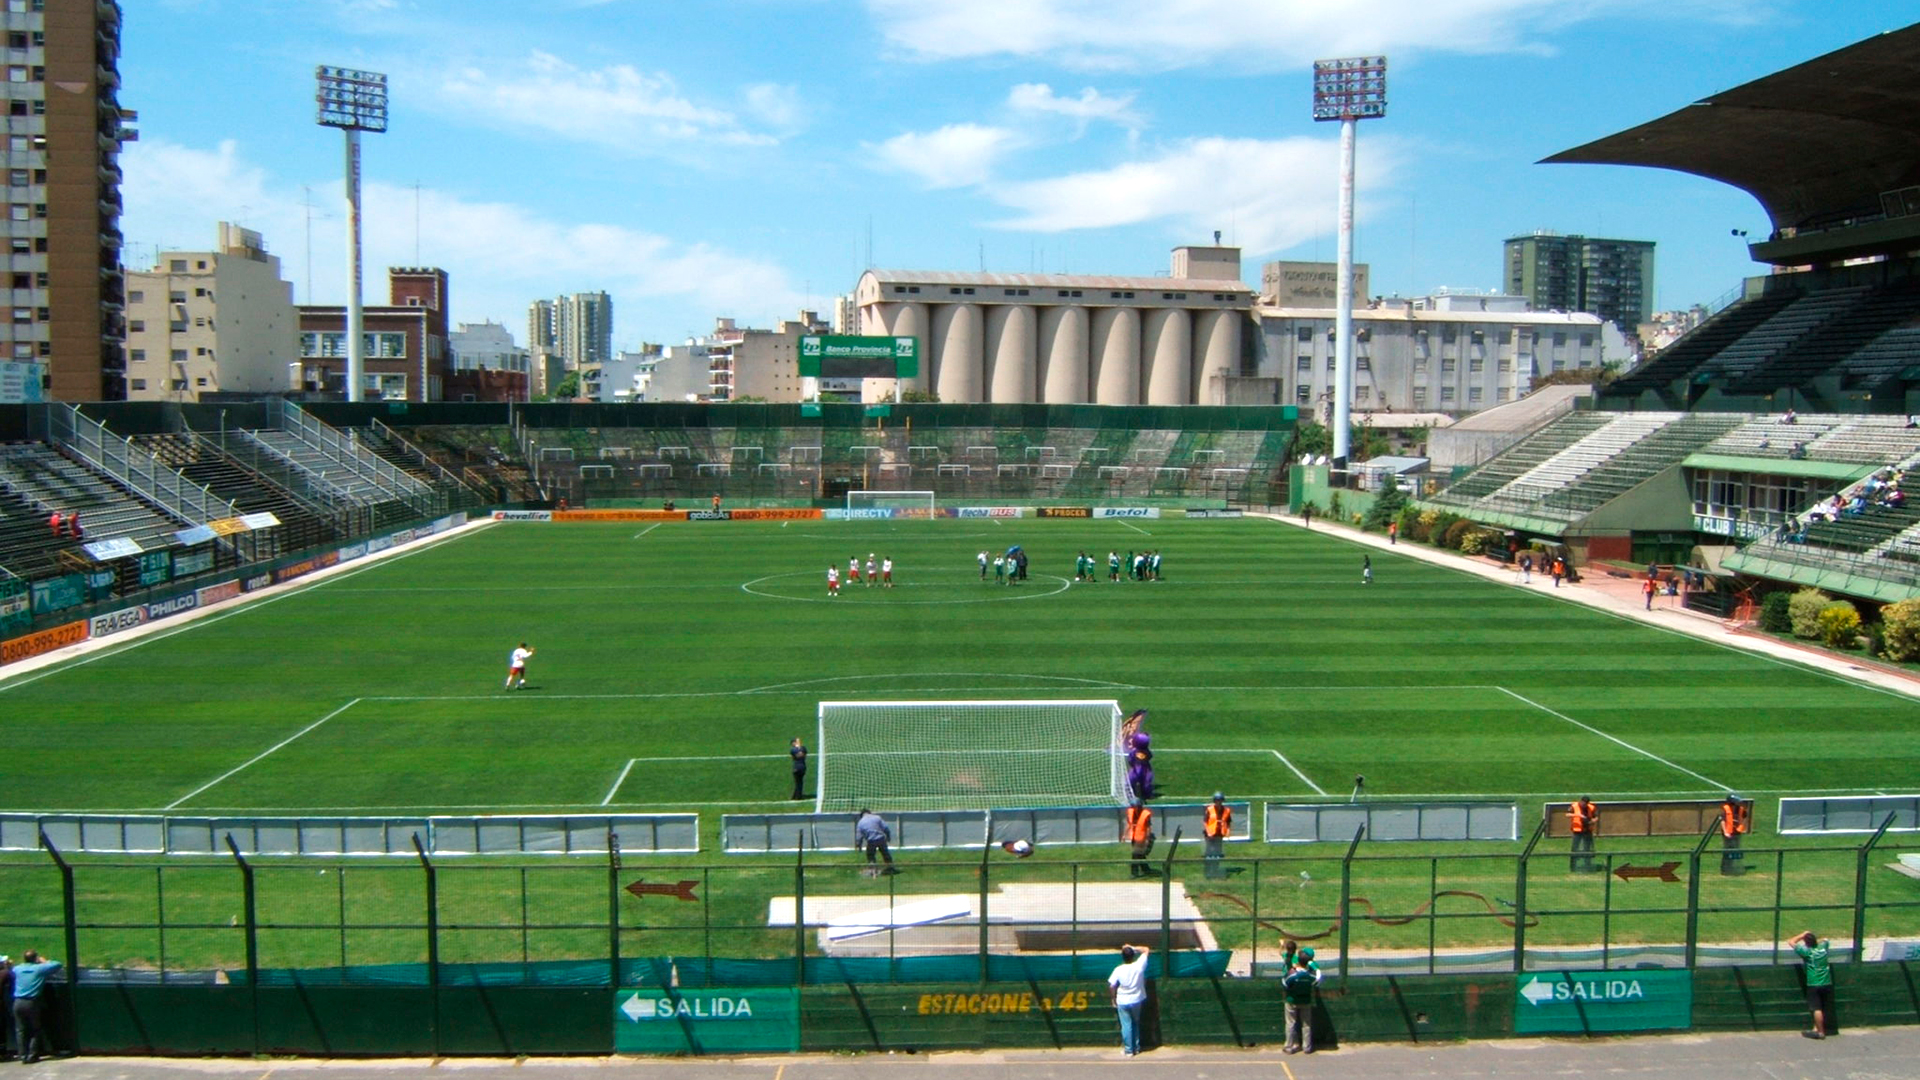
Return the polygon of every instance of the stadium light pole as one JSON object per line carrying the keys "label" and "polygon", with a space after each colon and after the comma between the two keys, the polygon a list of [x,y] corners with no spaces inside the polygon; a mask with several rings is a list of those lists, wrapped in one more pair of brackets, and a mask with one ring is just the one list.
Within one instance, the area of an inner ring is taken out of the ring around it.
{"label": "stadium light pole", "polygon": [[1315,61],[1313,68],[1313,120],[1340,122],[1340,182],[1338,212],[1338,262],[1336,292],[1336,363],[1332,424],[1333,468],[1338,471],[1346,470],[1350,451],[1350,413],[1353,378],[1353,259],[1352,244],[1357,120],[1384,117],[1386,109],[1386,57],[1373,56]]}
{"label": "stadium light pole", "polygon": [[346,310],[347,367],[346,400],[357,403],[363,399],[364,361],[363,351],[362,264],[360,216],[360,131],[386,132],[388,116],[387,76],[380,73],[322,65],[316,68],[317,124],[342,129],[345,136],[345,185],[349,283]]}

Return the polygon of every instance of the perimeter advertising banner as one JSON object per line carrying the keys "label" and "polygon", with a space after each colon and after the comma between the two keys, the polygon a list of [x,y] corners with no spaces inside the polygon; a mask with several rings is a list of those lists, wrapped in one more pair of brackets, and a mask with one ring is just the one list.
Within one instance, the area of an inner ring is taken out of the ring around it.
{"label": "perimeter advertising banner", "polygon": [[88,638],[88,624],[84,621],[77,621],[31,634],[0,642],[0,663],[10,663],[36,656],[84,641]]}
{"label": "perimeter advertising banner", "polygon": [[1516,1034],[1571,1032],[1627,1032],[1691,1027],[1692,973],[1686,970],[1635,970],[1531,973],[1517,977],[1513,1027]]}
{"label": "perimeter advertising banner", "polygon": [[794,987],[773,988],[731,988],[708,990],[654,988],[621,990],[615,995],[614,1048],[617,1053],[676,1054],[794,1052],[799,1049],[799,990]]}

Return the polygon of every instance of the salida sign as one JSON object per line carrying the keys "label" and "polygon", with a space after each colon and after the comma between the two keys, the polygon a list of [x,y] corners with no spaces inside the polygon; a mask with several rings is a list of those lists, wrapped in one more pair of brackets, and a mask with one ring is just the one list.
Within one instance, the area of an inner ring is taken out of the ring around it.
{"label": "salida sign", "polygon": [[734,988],[710,991],[656,988],[625,990],[616,995],[615,1051],[664,1054],[759,1052],[791,1052],[799,1049],[798,989],[788,988]]}
{"label": "salida sign", "polygon": [[1561,972],[1524,976],[1516,980],[1515,1033],[1644,1031],[1662,1029],[1683,1029],[1691,1026],[1691,973],[1685,970],[1626,972]]}

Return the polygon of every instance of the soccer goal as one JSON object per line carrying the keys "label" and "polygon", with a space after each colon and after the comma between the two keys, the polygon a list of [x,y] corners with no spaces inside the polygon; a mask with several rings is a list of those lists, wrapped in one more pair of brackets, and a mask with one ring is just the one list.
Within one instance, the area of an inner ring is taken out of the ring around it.
{"label": "soccer goal", "polygon": [[935,514],[935,493],[931,491],[878,491],[860,490],[847,492],[846,503],[849,518],[900,517],[932,518]]}
{"label": "soccer goal", "polygon": [[1124,798],[1124,759],[1119,748],[1122,712],[1114,700],[820,702],[818,709],[816,810],[851,813],[862,808],[901,810],[998,808],[1119,803]]}

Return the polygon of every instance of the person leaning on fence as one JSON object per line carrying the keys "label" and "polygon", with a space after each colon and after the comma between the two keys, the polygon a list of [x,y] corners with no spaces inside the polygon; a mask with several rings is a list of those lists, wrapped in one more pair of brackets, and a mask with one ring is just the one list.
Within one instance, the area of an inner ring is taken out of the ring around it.
{"label": "person leaning on fence", "polygon": [[1729,792],[1721,806],[1719,827],[1723,838],[1721,873],[1728,876],[1736,876],[1744,872],[1741,837],[1750,830],[1752,803],[1741,799],[1737,794]]}
{"label": "person leaning on fence", "polygon": [[1118,1017],[1124,1056],[1136,1056],[1140,1051],[1141,1016],[1146,1000],[1146,966],[1150,951],[1149,947],[1123,944],[1120,951],[1121,963],[1113,969],[1107,981],[1110,998]]}
{"label": "person leaning on fence", "polygon": [[1807,930],[1790,940],[1791,949],[1802,959],[1806,997],[1812,1019],[1812,1027],[1802,1033],[1805,1038],[1824,1039],[1829,1035],[1829,1021],[1833,1011],[1833,982],[1829,959],[1830,941],[1818,939],[1813,930]]}
{"label": "person leaning on fence", "polygon": [[1599,810],[1588,797],[1583,796],[1569,805],[1568,814],[1568,823],[1571,840],[1570,872],[1589,872],[1595,869],[1593,856]]}
{"label": "person leaning on fence", "polygon": [[21,963],[13,968],[14,983],[12,1005],[16,1034],[16,1049],[21,1063],[33,1063],[48,1051],[44,1029],[42,1001],[47,978],[63,966],[57,961],[43,960],[36,951],[30,949],[24,952]]}
{"label": "person leaning on fence", "polygon": [[1224,843],[1231,833],[1232,817],[1232,808],[1225,804],[1223,792],[1215,792],[1210,803],[1204,808],[1203,823],[1205,877],[1212,879],[1220,879],[1227,877],[1223,863]]}
{"label": "person leaning on fence", "polygon": [[1123,814],[1123,841],[1131,844],[1130,878],[1153,877],[1147,862],[1154,842],[1154,834],[1152,830],[1152,810],[1143,804],[1139,796],[1132,796]]}
{"label": "person leaning on fence", "polygon": [[[889,874],[897,873],[889,849],[891,837],[890,829],[880,815],[864,807],[856,818],[855,831],[856,846],[865,851],[865,860],[868,865],[862,870],[863,876],[873,877],[882,873]],[[885,862],[883,871],[876,862],[876,858]]]}
{"label": "person leaning on fence", "polygon": [[1313,960],[1314,950],[1310,947],[1302,947],[1293,955],[1282,981],[1285,1010],[1285,1039],[1284,1050],[1289,1053],[1300,1052],[1313,1053],[1313,1014],[1314,996],[1321,974]]}

